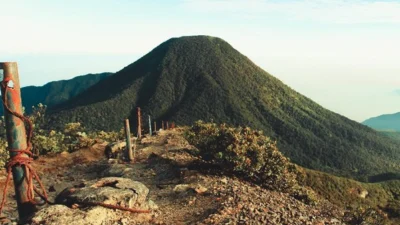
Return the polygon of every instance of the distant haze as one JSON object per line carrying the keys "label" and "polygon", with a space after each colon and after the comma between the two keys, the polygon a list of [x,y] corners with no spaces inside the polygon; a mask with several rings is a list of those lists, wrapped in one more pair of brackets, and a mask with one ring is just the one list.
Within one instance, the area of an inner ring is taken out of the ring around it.
{"label": "distant haze", "polygon": [[22,85],[42,85],[49,81],[72,78],[77,75],[107,71],[115,72],[136,60],[162,42],[172,37],[199,34],[203,34],[221,37],[264,69],[298,91],[331,110],[358,121],[382,114],[400,112],[400,64],[398,60],[400,56],[400,2],[391,0],[368,1],[348,0],[327,1],[323,0],[228,0],[141,1],[73,0],[66,2],[39,0],[37,1],[2,1],[0,17],[2,24],[2,34],[0,38],[0,61],[15,61],[19,63]]}

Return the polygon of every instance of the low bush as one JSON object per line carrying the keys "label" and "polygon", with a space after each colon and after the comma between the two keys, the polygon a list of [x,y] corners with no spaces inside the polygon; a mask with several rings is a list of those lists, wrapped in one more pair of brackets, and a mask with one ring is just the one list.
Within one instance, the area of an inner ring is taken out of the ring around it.
{"label": "low bush", "polygon": [[246,127],[240,127],[236,128],[230,127],[224,124],[218,125],[214,123],[205,123],[198,120],[184,135],[190,143],[199,149],[199,154],[204,160],[211,161],[227,171],[236,173],[249,179],[269,189],[290,192],[297,185],[295,167],[276,147],[276,142],[267,137],[260,131],[256,131]]}
{"label": "low bush", "polygon": [[355,209],[351,209],[346,212],[344,216],[344,220],[346,224],[355,225],[360,225],[358,224],[365,225],[374,225],[389,224],[388,218],[387,218],[386,214],[379,210],[372,208],[369,207],[365,208],[361,206]]}

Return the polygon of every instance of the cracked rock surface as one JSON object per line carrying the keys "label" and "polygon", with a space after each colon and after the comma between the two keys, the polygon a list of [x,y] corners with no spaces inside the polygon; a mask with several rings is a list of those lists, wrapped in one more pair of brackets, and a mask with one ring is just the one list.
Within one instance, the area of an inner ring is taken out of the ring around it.
{"label": "cracked rock surface", "polygon": [[141,183],[127,178],[113,177],[106,177],[98,180],[93,180],[88,182],[84,187],[80,188],[76,188],[74,192],[64,198],[63,201],[74,203],[89,202],[98,202],[132,208],[136,206],[141,206],[146,200],[149,190],[145,185]]}

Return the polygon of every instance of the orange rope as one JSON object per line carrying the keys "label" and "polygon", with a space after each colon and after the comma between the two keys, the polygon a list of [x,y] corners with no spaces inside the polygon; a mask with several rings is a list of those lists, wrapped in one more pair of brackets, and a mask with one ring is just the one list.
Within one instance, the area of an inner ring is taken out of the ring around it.
{"label": "orange rope", "polygon": [[[11,179],[12,172],[12,168],[16,166],[24,166],[25,172],[25,177],[27,185],[27,191],[26,195],[29,202],[35,205],[34,196],[34,191],[40,196],[48,203],[48,197],[45,189],[38,175],[31,165],[29,165],[33,162],[32,156],[33,156],[31,151],[32,147],[32,143],[31,142],[33,134],[33,127],[32,123],[28,118],[23,115],[11,110],[9,107],[7,100],[7,92],[9,87],[7,85],[9,80],[5,80],[1,83],[1,87],[3,91],[3,95],[2,98],[4,107],[9,113],[22,120],[26,126],[27,132],[27,149],[10,149],[9,152],[12,153],[16,153],[14,156],[10,157],[9,161],[6,166],[7,173],[7,177],[5,185],[3,192],[2,199],[0,206],[0,215],[6,202],[6,197],[9,183]],[[33,180],[36,180],[40,187],[42,194],[33,184]]]}
{"label": "orange rope", "polygon": [[114,205],[98,202],[78,202],[78,204],[80,204],[90,206],[100,206],[111,209],[115,209],[119,210],[128,211],[132,213],[150,213],[150,210],[137,209],[125,207],[120,206],[116,205]]}

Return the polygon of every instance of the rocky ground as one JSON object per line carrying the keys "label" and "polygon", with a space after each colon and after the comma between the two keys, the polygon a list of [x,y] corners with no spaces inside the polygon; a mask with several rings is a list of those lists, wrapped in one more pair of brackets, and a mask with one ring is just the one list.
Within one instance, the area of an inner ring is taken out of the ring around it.
{"label": "rocky ground", "polygon": [[[284,193],[270,191],[232,176],[220,173],[213,168],[209,168],[190,152],[194,150],[182,137],[179,131],[161,131],[157,136],[143,138],[140,143],[136,143],[136,162],[127,164],[115,160],[109,160],[104,157],[105,144],[98,144],[89,149],[85,149],[72,153],[64,153],[52,156],[40,157],[34,164],[49,192],[50,200],[54,201],[57,195],[65,189],[74,187],[75,193],[60,200],[64,205],[45,205],[36,213],[30,224],[37,224],[289,224],[322,224],[343,224],[344,211],[323,200],[315,206],[305,204]],[[126,206],[151,211],[148,213],[135,213],[70,202],[75,200],[79,202],[93,201]],[[10,187],[7,204],[4,213],[7,218],[2,224],[13,224],[17,216],[15,202],[13,198],[13,188]],[[4,187],[5,173],[1,172],[0,184]]]}

